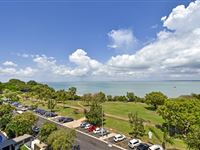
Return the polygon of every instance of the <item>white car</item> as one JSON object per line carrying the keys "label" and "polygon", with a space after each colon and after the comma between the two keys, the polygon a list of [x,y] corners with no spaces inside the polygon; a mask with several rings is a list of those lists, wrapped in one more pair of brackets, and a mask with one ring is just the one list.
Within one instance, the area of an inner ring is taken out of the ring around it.
{"label": "white car", "polygon": [[129,141],[128,145],[130,148],[134,148],[138,146],[139,144],[140,146],[141,140],[137,139],[133,139]]}
{"label": "white car", "polygon": [[158,145],[154,145],[150,146],[148,150],[164,150],[162,146]]}
{"label": "white car", "polygon": [[92,132],[96,134],[97,134],[101,132],[101,128],[98,128],[98,127]]}
{"label": "white car", "polygon": [[118,134],[114,136],[113,140],[116,142],[124,140],[126,137],[127,136],[120,134]]}

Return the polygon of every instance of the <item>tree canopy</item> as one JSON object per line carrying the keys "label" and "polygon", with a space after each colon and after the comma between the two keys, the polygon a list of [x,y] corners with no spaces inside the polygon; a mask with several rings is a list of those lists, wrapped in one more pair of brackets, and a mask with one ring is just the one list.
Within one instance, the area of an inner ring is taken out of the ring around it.
{"label": "tree canopy", "polygon": [[168,97],[161,92],[152,92],[150,93],[149,93],[145,95],[146,103],[153,106],[155,110],[156,108],[157,110],[158,105],[163,105],[165,101],[167,98]]}
{"label": "tree canopy", "polygon": [[57,130],[57,128],[55,124],[53,123],[48,122],[44,123],[40,129],[39,136],[41,141],[46,142],[47,142],[47,139],[48,137],[52,132]]}
{"label": "tree canopy", "polygon": [[49,136],[47,140],[48,145],[50,145],[50,147],[54,150],[60,150],[71,149],[73,144],[75,141],[75,139],[76,135],[75,130],[69,129],[59,129],[59,130],[52,132]]}

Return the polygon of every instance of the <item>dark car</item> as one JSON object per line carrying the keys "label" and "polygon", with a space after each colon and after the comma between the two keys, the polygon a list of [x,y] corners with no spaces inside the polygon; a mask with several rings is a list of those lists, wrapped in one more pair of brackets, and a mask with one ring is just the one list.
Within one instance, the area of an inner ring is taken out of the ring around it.
{"label": "dark car", "polygon": [[39,133],[39,129],[40,131],[39,127],[35,126],[33,128],[32,126],[32,131],[36,133]]}
{"label": "dark car", "polygon": [[56,117],[58,115],[56,113],[52,112],[47,112],[43,115],[46,117]]}
{"label": "dark car", "polygon": [[144,143],[139,143],[141,144],[137,146],[136,149],[137,150],[148,150],[148,149],[150,146],[148,144]]}
{"label": "dark car", "polygon": [[57,118],[58,123],[59,122],[64,122],[62,121],[66,118],[64,117],[61,117]]}
{"label": "dark car", "polygon": [[80,145],[72,145],[72,150],[80,150]]}
{"label": "dark car", "polygon": [[74,121],[74,119],[72,118],[65,117],[62,122],[65,123]]}
{"label": "dark car", "polygon": [[41,115],[43,115],[48,111],[46,111],[42,109],[35,109],[35,112]]}
{"label": "dark car", "polygon": [[89,123],[85,122],[82,122],[80,125],[81,128],[85,128],[85,126]]}

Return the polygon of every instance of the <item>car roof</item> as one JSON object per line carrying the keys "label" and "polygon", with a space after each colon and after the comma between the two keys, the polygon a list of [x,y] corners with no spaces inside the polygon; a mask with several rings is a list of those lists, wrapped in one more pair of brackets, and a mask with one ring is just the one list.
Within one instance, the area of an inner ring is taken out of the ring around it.
{"label": "car roof", "polygon": [[118,134],[114,136],[117,138],[123,136],[122,134]]}
{"label": "car roof", "polygon": [[134,143],[140,140],[138,139],[133,139],[129,141],[132,143]]}
{"label": "car roof", "polygon": [[159,145],[154,145],[150,146],[151,150],[153,148],[154,149],[159,148],[163,148]]}

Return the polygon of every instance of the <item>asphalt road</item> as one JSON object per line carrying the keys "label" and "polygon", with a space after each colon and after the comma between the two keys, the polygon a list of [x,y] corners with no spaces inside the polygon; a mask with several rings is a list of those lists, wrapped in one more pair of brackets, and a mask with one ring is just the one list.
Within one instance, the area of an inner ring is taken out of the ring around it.
{"label": "asphalt road", "polygon": [[[98,140],[86,135],[79,132],[76,132],[76,136],[77,136],[76,140],[76,144],[79,144],[80,145],[80,149],[83,150],[120,150],[119,148],[112,146],[113,147],[109,147],[107,143],[101,142],[103,141]],[[39,116],[38,115],[39,119],[37,123],[37,126],[40,127],[43,123],[48,122],[53,122],[49,120]],[[58,128],[68,128],[63,126],[62,126],[58,124],[56,124]]]}

